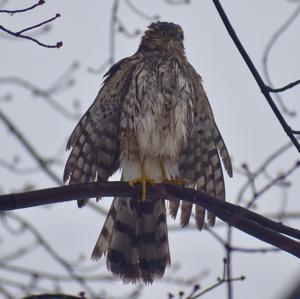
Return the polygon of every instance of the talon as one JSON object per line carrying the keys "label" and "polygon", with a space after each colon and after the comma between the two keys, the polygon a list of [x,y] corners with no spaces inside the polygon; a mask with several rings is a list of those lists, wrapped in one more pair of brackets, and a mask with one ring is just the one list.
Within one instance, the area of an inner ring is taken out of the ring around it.
{"label": "talon", "polygon": [[184,178],[173,179],[169,179],[167,174],[163,160],[160,160],[160,166],[162,178],[162,183],[168,184],[177,185],[183,186],[188,184],[188,180]]}
{"label": "talon", "polygon": [[155,186],[155,180],[148,177],[144,175],[141,176],[141,177],[130,180],[128,183],[132,188],[133,186],[134,188],[135,184],[140,183],[142,186],[142,201],[145,201],[146,199],[147,189],[146,184],[147,186],[147,183],[153,187]]}
{"label": "talon", "polygon": [[183,186],[188,184],[188,180],[184,178],[180,178],[176,179],[164,179],[163,182],[164,183],[166,184],[177,185]]}

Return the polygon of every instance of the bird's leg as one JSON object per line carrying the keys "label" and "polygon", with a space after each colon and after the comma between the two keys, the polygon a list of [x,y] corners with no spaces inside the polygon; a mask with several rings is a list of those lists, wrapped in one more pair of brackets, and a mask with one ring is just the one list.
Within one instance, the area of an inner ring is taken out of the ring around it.
{"label": "bird's leg", "polygon": [[141,176],[138,178],[133,179],[128,182],[128,184],[132,187],[134,187],[135,184],[140,183],[142,186],[142,201],[145,201],[146,197],[146,192],[147,194],[146,187],[147,183],[154,187],[155,185],[155,180],[148,177],[147,176],[145,172],[145,160],[144,158],[141,162]]}
{"label": "bird's leg", "polygon": [[164,163],[162,159],[160,159],[160,171],[161,169],[162,182],[168,184],[181,185],[185,185],[189,182],[187,180],[183,178],[173,179],[168,178],[168,175],[167,175]]}
{"label": "bird's leg", "polygon": [[164,183],[170,181],[170,180],[167,175],[165,167],[162,159],[160,159],[160,167],[162,179],[162,183],[163,181]]}

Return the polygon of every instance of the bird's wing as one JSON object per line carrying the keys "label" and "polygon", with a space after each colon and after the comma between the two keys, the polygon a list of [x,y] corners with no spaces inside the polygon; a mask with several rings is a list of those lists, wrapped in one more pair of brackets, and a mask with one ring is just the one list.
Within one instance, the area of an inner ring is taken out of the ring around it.
{"label": "bird's wing", "polygon": [[[94,102],[78,123],[70,137],[67,145],[67,149],[73,148],[66,163],[63,180],[65,181],[69,180],[69,184],[83,183],[93,181],[96,179],[99,181],[108,179],[119,167],[119,151],[120,135],[119,131],[120,125],[120,116],[124,98],[126,95],[131,78],[135,63],[134,57],[124,59],[112,66],[105,76],[107,76]],[[79,200],[77,205],[81,206],[85,204],[87,200]]]}
{"label": "bird's wing", "polygon": [[[223,174],[220,160],[220,156],[224,166],[229,176],[232,177],[232,167],[230,157],[222,137],[216,125],[210,105],[202,84],[200,77],[191,65],[189,65],[189,71],[192,80],[195,97],[195,103],[194,120],[186,148],[182,152],[180,158],[180,164],[179,168],[180,176],[186,178],[191,183],[191,187],[195,188],[221,200],[225,200],[225,188]],[[188,224],[192,208],[192,204],[184,202],[182,205],[181,216],[181,224],[184,226]],[[196,205],[196,220],[198,228],[201,229],[203,225],[205,210],[201,207]],[[215,216],[208,212],[208,224],[213,225],[215,221]],[[177,211],[175,209],[170,213],[175,215]]]}

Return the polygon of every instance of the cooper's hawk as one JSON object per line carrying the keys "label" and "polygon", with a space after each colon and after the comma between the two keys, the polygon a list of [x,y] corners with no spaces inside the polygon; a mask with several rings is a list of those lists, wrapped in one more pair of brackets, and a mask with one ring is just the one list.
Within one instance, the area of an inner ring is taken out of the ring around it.
{"label": "cooper's hawk", "polygon": [[[214,119],[213,114],[199,75],[187,60],[184,50],[182,28],[176,24],[164,22],[157,22],[150,25],[142,38],[138,51],[133,55],[118,62],[107,72],[103,85],[94,102],[75,128],[68,142],[67,149],[73,148],[64,171],[64,180],[72,184],[96,181],[106,181],[117,169],[122,168],[122,181],[129,181],[131,185],[139,181],[143,186],[142,198],[114,198],[110,210],[92,254],[93,260],[107,254],[107,268],[125,282],[135,282],[141,280],[145,282],[152,282],[154,278],[162,277],[170,260],[166,219],[165,200],[146,199],[145,183],[168,182],[184,177],[191,188],[195,188],[224,201],[225,191],[220,156],[229,176],[233,176],[230,158]],[[188,225],[193,204],[182,201],[181,206],[181,226]],[[205,210],[200,206],[196,206],[195,211],[196,224],[200,230],[203,226]],[[179,202],[170,202],[170,214],[176,218]],[[213,225],[215,221],[215,216],[208,212],[208,224]],[[85,204],[87,200],[78,200],[79,208]]]}

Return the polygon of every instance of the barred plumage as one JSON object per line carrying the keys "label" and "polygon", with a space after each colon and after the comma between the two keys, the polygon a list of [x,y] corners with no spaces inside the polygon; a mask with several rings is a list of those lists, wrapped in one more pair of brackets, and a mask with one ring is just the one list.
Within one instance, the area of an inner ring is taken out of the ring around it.
{"label": "barred plumage", "polygon": [[107,268],[122,278],[124,282],[136,282],[141,278],[146,283],[151,283],[154,278],[162,278],[166,267],[170,262],[166,221],[165,205],[163,200],[149,201],[143,202],[135,199],[121,198],[116,198],[113,202],[106,220],[91,257],[95,259],[100,258],[103,254],[107,254]]}
{"label": "barred plumage", "polygon": [[[67,161],[64,173],[64,181],[69,180],[69,184],[83,183],[93,181],[97,178],[98,181],[106,181],[120,166],[120,162],[119,158],[120,152],[120,138],[119,134],[120,122],[120,118],[124,96],[127,94],[129,82],[131,81],[131,70],[134,65],[130,59],[123,59],[112,67],[106,75],[106,79],[93,104],[78,123],[70,137],[67,145],[67,149],[73,148]],[[86,203],[86,200],[78,200],[78,206],[81,207]]]}
{"label": "barred plumage", "polygon": [[[179,26],[172,23],[158,22],[151,24],[143,37],[138,50],[135,54],[118,62],[108,72],[103,86],[91,107],[77,125],[69,140],[67,148],[73,148],[65,168],[64,177],[71,184],[100,180],[107,180],[118,168],[122,168],[122,181],[130,181],[139,177],[153,179],[157,182],[164,182],[181,177],[186,178],[190,186],[225,201],[225,189],[219,153],[229,176],[233,174],[229,155],[216,124],[207,98],[201,82],[201,78],[187,60],[184,53],[183,32]],[[91,257],[97,259],[107,255],[107,268],[125,282],[136,282],[141,280],[150,284],[154,279],[162,277],[170,261],[166,215],[165,199],[155,200],[136,198],[114,198],[109,212]],[[193,205],[182,200],[180,222],[182,226],[188,225]],[[197,227],[201,229],[204,221],[205,209],[196,205],[195,212]],[[175,218],[180,206],[179,202],[170,201],[170,213]],[[208,224],[213,225],[216,217],[208,212]],[[81,200],[77,205],[82,206],[86,201]]]}

